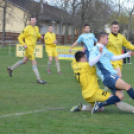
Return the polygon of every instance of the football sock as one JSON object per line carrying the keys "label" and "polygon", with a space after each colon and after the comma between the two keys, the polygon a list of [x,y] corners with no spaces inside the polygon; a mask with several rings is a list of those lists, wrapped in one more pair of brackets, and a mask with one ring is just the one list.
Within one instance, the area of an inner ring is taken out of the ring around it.
{"label": "football sock", "polygon": [[13,70],[21,65],[23,65],[22,59],[21,61],[16,62],[12,67],[11,65],[11,70]]}
{"label": "football sock", "polygon": [[117,108],[123,111],[134,113],[134,107],[124,102],[119,102],[117,103],[116,104]]}
{"label": "football sock", "polygon": [[103,106],[112,105],[110,104],[115,104],[116,102],[120,102],[120,100],[117,96],[113,95],[115,96],[112,96],[107,100],[103,102],[102,101],[99,105],[99,109],[100,108]]}
{"label": "football sock", "polygon": [[91,105],[82,105],[82,109],[80,110],[85,111],[91,111],[92,107]]}
{"label": "football sock", "polygon": [[127,91],[127,92],[129,96],[133,99],[134,99],[134,91],[132,87]]}
{"label": "football sock", "polygon": [[59,62],[56,62],[57,72],[58,72],[62,71],[60,70],[60,66]]}
{"label": "football sock", "polygon": [[52,62],[48,61],[48,65],[47,70],[50,70],[51,63]]}
{"label": "football sock", "polygon": [[37,78],[37,80],[41,79],[37,68],[37,65],[32,65],[32,68],[34,73]]}

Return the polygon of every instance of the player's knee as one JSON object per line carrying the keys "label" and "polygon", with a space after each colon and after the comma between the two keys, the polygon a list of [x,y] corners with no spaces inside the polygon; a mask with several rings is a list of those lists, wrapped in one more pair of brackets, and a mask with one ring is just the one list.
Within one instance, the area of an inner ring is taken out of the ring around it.
{"label": "player's knee", "polygon": [[23,60],[22,63],[25,64],[27,63],[27,60]]}
{"label": "player's knee", "polygon": [[128,90],[132,87],[131,86],[130,84],[126,83],[126,90]]}
{"label": "player's knee", "polygon": [[52,58],[48,60],[50,61],[48,62],[52,62]]}
{"label": "player's knee", "polygon": [[122,76],[122,74],[119,74],[120,79]]}
{"label": "player's knee", "polygon": [[55,61],[58,62],[59,62],[59,61],[58,57],[55,57]]}
{"label": "player's knee", "polygon": [[125,99],[124,98],[124,96],[123,92],[118,92],[118,91],[114,94],[121,100]]}

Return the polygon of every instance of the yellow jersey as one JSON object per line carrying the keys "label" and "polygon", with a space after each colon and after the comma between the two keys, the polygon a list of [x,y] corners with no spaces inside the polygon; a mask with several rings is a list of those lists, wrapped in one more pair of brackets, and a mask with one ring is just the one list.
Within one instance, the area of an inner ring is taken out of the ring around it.
{"label": "yellow jersey", "polygon": [[79,62],[73,61],[71,64],[75,77],[77,81],[80,85],[82,89],[82,95],[84,99],[86,99],[92,97],[99,88],[100,90],[99,84],[98,86],[96,71],[95,67],[90,67],[88,62]]}
{"label": "yellow jersey", "polygon": [[[18,39],[20,44],[25,45],[26,43],[27,46],[31,46],[35,47],[36,43],[37,43],[37,39],[41,38],[41,34],[39,32],[39,28],[36,26],[32,27],[34,26],[28,25],[29,26],[25,27],[21,34],[19,35]],[[25,43],[24,41],[25,38]]]}
{"label": "yellow jersey", "polygon": [[52,43],[56,40],[56,36],[55,33],[53,33],[47,32],[44,37],[44,39],[46,46],[44,47],[48,48],[52,47],[56,47],[56,44]]}
{"label": "yellow jersey", "polygon": [[[115,37],[111,32],[108,37],[109,37],[109,42],[107,46],[107,49],[113,53],[115,55],[121,55],[122,53],[122,47],[124,46],[129,49],[132,50],[134,50],[134,46],[128,41],[127,40],[122,34],[118,33],[117,37],[116,35]],[[119,61],[111,61],[112,64],[118,64],[122,65],[122,60],[117,60]]]}

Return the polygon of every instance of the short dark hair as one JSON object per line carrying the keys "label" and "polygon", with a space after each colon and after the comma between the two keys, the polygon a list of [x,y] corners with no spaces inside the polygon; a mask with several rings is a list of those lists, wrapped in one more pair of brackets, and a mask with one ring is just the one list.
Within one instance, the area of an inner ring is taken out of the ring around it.
{"label": "short dark hair", "polygon": [[75,54],[75,58],[78,63],[82,57],[83,58],[85,56],[85,52],[81,51],[77,51]]}
{"label": "short dark hair", "polygon": [[113,25],[118,25],[120,24],[116,21],[114,21],[110,24]]}
{"label": "short dark hair", "polygon": [[52,24],[49,24],[49,26],[52,26]]}
{"label": "short dark hair", "polygon": [[85,24],[84,23],[83,28],[87,26],[91,27],[90,26],[89,24]]}
{"label": "short dark hair", "polygon": [[31,15],[29,19],[30,21],[31,19],[32,18],[36,18],[36,16],[32,15]]}
{"label": "short dark hair", "polygon": [[97,37],[97,38],[99,42],[101,38],[107,35],[109,35],[105,32],[100,32]]}

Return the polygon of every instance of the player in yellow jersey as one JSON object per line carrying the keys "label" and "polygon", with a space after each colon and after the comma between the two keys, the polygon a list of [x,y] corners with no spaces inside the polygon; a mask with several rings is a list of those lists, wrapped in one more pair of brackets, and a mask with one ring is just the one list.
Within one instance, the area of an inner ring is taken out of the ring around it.
{"label": "player in yellow jersey", "polygon": [[[113,22],[112,23],[111,28],[111,32],[108,37],[109,37],[109,42],[107,46],[107,49],[113,53],[115,55],[121,55],[122,53],[122,48],[123,46],[131,50],[134,50],[134,46],[128,41],[127,40],[122,34],[118,33],[120,28],[119,27],[119,23],[115,21]],[[122,77],[121,71],[122,69],[122,60],[117,60],[119,61],[111,61],[112,64],[114,68],[118,73],[118,76],[121,77]]]}
{"label": "player in yellow jersey", "polygon": [[[114,95],[112,95],[108,92],[101,89],[100,88],[98,84],[97,79],[96,71],[95,67],[91,67],[87,61],[87,58],[85,53],[81,51],[77,51],[75,55],[75,60],[72,64],[73,71],[76,79],[79,84],[80,84],[82,91],[82,95],[85,100],[93,106],[96,101],[102,102],[99,104],[99,108],[102,108],[104,106],[110,105],[120,101],[120,98]],[[100,52],[102,52],[101,48],[100,47]],[[94,108],[92,112],[93,114],[94,112]]]}
{"label": "player in yellow jersey", "polygon": [[56,36],[54,32],[53,34],[53,29],[52,25],[49,25],[48,31],[45,35],[44,38],[45,44],[45,48],[49,61],[48,62],[47,73],[50,74],[51,74],[50,65],[51,67],[52,58],[54,57],[56,62],[57,72],[59,75],[63,75],[62,74],[60,67],[58,56],[56,44],[57,44]]}
{"label": "player in yellow jersey", "polygon": [[31,24],[24,28],[24,29],[20,35],[19,35],[18,39],[21,45],[23,45],[25,50],[25,55],[23,59],[24,60],[19,61],[12,66],[7,68],[8,72],[9,72],[9,76],[12,77],[12,72],[13,70],[21,65],[26,64],[29,59],[31,60],[32,64],[33,71],[35,74],[37,78],[37,82],[43,84],[47,83],[46,82],[40,78],[40,77],[37,67],[37,63],[34,56],[34,52],[37,41],[37,39],[43,38],[39,32],[39,29],[36,25],[35,27],[36,23],[36,18],[32,16],[31,18],[30,16],[29,23]]}

